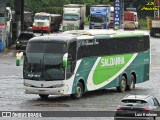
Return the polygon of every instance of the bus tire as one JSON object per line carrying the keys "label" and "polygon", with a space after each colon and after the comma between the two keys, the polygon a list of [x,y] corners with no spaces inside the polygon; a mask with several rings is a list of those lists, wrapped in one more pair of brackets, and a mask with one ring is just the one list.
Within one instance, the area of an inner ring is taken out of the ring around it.
{"label": "bus tire", "polygon": [[135,88],[135,79],[134,75],[131,74],[130,77],[130,81],[128,86],[127,84],[127,90],[131,90]]}
{"label": "bus tire", "polygon": [[78,99],[82,97],[83,91],[83,86],[81,82],[78,82],[77,86],[76,87],[75,93],[73,94],[71,94],[71,98],[76,99]]}
{"label": "bus tire", "polygon": [[117,91],[120,92],[124,92],[126,89],[126,85],[127,87],[126,82],[126,78],[123,76],[122,76],[119,82],[119,86],[117,87]]}
{"label": "bus tire", "polygon": [[40,98],[45,99],[47,99],[49,95],[39,94]]}

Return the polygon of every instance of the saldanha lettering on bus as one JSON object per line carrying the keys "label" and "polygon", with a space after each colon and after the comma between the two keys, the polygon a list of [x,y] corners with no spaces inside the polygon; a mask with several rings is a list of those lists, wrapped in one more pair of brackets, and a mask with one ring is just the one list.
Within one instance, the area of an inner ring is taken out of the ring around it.
{"label": "saldanha lettering on bus", "polygon": [[100,89],[98,88],[104,87],[104,86],[112,81],[117,77],[132,63],[135,58],[136,58],[137,54],[136,53],[134,54],[129,54],[121,55],[109,56],[99,57],[95,63],[95,64],[92,69],[94,70],[94,72],[90,72],[88,79],[90,84],[91,83],[87,88],[90,90],[93,88],[96,89]]}
{"label": "saldanha lettering on bus", "polygon": [[101,59],[102,67],[105,66],[113,66],[116,65],[114,66],[119,65],[125,64],[125,62],[124,57],[112,57],[110,58],[103,58]]}

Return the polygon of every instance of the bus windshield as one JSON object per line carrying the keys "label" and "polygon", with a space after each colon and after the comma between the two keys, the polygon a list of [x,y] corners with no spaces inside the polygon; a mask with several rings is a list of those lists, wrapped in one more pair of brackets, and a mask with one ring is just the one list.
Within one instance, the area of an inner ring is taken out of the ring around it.
{"label": "bus windshield", "polygon": [[106,20],[105,16],[92,15],[91,16],[90,20],[91,22],[102,23],[106,21]]}
{"label": "bus windshield", "polygon": [[67,51],[66,48],[67,48],[65,43],[44,43],[40,42],[42,43],[29,43],[26,50],[26,54],[24,60],[24,73],[23,75],[25,79],[38,80],[42,80],[42,79],[47,81],[56,80],[61,80],[65,79],[65,70],[64,70],[62,62],[63,56],[66,52]]}
{"label": "bus windshield", "polygon": [[63,20],[70,20],[75,21],[79,20],[79,15],[77,14],[65,14],[64,13]]}

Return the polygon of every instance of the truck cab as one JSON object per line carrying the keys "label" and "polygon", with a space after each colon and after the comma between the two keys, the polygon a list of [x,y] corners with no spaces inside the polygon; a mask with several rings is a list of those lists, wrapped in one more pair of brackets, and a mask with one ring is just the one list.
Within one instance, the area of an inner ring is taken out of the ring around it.
{"label": "truck cab", "polygon": [[97,6],[92,6],[90,9],[90,22],[89,29],[107,29],[108,27],[109,13],[108,15],[109,11],[108,6],[96,5]]}
{"label": "truck cab", "polygon": [[135,30],[136,26],[135,24],[135,20],[134,13],[129,11],[124,11],[124,29],[126,29]]}
{"label": "truck cab", "polygon": [[37,31],[43,31],[50,32],[51,28],[50,30],[51,17],[49,13],[41,12],[40,13],[36,13],[34,17],[34,22],[32,28],[32,29],[34,32]]}
{"label": "truck cab", "polygon": [[154,37],[156,36],[159,37],[160,35],[160,18],[156,17],[155,17],[151,19],[150,24],[150,35]]}
{"label": "truck cab", "polygon": [[64,10],[63,17],[63,22],[62,27],[63,31],[71,30],[75,30],[84,29],[84,21],[85,17],[86,7],[85,5],[75,4],[67,4],[69,5],[64,5],[63,12]]}

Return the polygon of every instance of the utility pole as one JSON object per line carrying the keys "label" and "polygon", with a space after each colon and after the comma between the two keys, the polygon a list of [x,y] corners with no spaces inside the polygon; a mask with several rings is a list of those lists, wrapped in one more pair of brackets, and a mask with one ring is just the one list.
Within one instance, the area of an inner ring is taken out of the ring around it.
{"label": "utility pole", "polygon": [[21,24],[20,29],[22,32],[24,29],[24,0],[14,0],[15,6],[15,18],[18,23],[20,21]]}
{"label": "utility pole", "polygon": [[16,20],[12,21],[12,36],[13,44],[18,36],[19,36],[20,32],[24,30],[24,0],[14,0],[15,15],[15,19]]}

